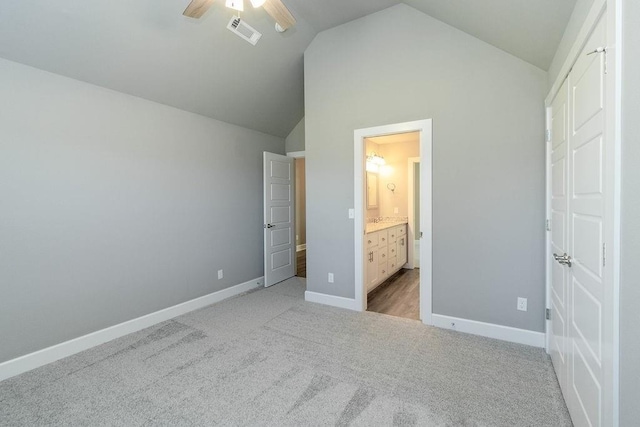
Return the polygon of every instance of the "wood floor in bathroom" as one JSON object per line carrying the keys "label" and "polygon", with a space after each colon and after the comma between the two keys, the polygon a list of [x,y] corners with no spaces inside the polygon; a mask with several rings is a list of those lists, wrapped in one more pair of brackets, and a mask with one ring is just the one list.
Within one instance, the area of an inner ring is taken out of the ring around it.
{"label": "wood floor in bathroom", "polygon": [[302,277],[306,278],[306,250],[301,250],[303,251],[298,251],[296,254],[296,276],[298,277]]}
{"label": "wood floor in bathroom", "polygon": [[368,311],[380,313],[405,318],[419,320],[419,269],[402,269],[392,276],[368,294]]}

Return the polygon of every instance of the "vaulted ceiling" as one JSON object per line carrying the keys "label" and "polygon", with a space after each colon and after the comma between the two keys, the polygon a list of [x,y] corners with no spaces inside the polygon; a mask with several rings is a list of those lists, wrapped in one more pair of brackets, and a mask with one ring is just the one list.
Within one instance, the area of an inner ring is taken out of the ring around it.
{"label": "vaulted ceiling", "polygon": [[[241,17],[264,35],[255,47],[225,29],[234,13],[218,0],[199,21],[181,16],[189,0],[1,0],[0,5],[0,57],[87,82],[277,136],[285,137],[304,115],[303,80],[303,53],[317,33],[397,4],[400,0],[283,0],[298,21],[295,27],[282,34],[275,32],[271,18],[261,9],[253,10],[248,3]],[[545,70],[549,67],[576,0],[404,0],[406,4],[432,16]]]}

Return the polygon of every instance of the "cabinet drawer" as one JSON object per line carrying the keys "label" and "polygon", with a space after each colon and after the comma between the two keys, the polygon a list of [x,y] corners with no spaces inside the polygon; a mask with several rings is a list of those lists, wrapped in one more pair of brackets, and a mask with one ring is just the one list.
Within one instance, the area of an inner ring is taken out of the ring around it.
{"label": "cabinet drawer", "polygon": [[378,232],[377,231],[378,237],[378,245],[382,247],[382,246],[386,246],[388,242],[388,230],[382,230]]}
{"label": "cabinet drawer", "polygon": [[378,257],[379,263],[386,263],[388,258],[389,258],[388,249],[386,246],[384,247],[379,247],[378,250]]}
{"label": "cabinet drawer", "polygon": [[396,242],[398,235],[398,227],[394,227],[388,230],[388,242],[389,244],[394,243]]}
{"label": "cabinet drawer", "polygon": [[407,226],[405,223],[404,225],[398,226],[397,229],[397,237],[402,236],[407,234]]}
{"label": "cabinet drawer", "polygon": [[397,256],[398,247],[398,243],[396,242],[391,243],[391,241],[388,245],[388,257],[389,259]]}
{"label": "cabinet drawer", "polygon": [[365,239],[366,247],[369,248],[376,246],[379,244],[379,233],[375,232],[377,233],[370,233],[365,236]]}
{"label": "cabinet drawer", "polygon": [[379,271],[378,278],[380,280],[384,280],[388,275],[388,267],[386,262],[379,264],[378,271]]}
{"label": "cabinet drawer", "polygon": [[399,268],[398,261],[399,260],[395,257],[390,257],[387,263],[389,273],[392,273]]}

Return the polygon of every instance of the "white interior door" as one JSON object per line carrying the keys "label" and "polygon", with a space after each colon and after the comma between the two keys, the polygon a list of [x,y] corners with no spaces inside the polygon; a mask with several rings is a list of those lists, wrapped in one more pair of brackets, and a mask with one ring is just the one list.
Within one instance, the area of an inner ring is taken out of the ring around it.
{"label": "white interior door", "polygon": [[[568,181],[568,152],[569,148],[568,137],[569,124],[568,115],[568,82],[565,81],[552,103],[550,128],[551,144],[551,254],[562,255],[568,252],[567,240]],[[566,361],[567,347],[568,288],[568,272],[566,268],[554,259],[552,255],[550,303],[552,314],[550,321],[550,332],[549,349],[554,367],[562,390],[566,395],[567,375]]]}
{"label": "white interior door", "polygon": [[552,266],[550,299],[552,306],[550,341],[551,356],[572,420],[576,426],[612,425],[611,411],[605,411],[613,397],[612,376],[613,285],[605,280],[605,236],[613,232],[604,214],[608,196],[605,190],[612,174],[605,171],[607,144],[605,137],[606,53],[597,50],[606,46],[606,20],[603,16],[596,26],[562,88],[552,104],[552,133],[551,188],[552,230],[551,244],[555,259]]}
{"label": "white interior door", "polygon": [[295,262],[296,250],[294,235],[295,226],[294,203],[295,186],[294,159],[286,156],[264,152],[263,164],[264,182],[264,261],[265,287],[271,286],[295,275]]}
{"label": "white interior door", "polygon": [[604,423],[603,405],[605,386],[604,355],[604,333],[608,326],[603,309],[605,305],[604,259],[605,196],[604,192],[605,108],[605,53],[588,54],[606,45],[606,19],[601,19],[569,76],[570,91],[569,184],[568,253],[573,259],[569,272],[570,315],[569,332],[571,339],[569,354],[569,370],[568,405],[576,425],[600,426]]}

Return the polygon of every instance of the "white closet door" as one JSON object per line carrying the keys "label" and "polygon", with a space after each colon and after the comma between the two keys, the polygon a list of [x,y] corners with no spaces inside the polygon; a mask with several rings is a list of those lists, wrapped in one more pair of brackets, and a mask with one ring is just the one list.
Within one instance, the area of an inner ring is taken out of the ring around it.
{"label": "white closet door", "polygon": [[605,53],[587,54],[606,45],[606,18],[601,18],[569,76],[569,125],[568,188],[568,233],[567,252],[571,258],[571,266],[562,266],[568,273],[569,302],[568,313],[568,328],[569,340],[566,357],[568,381],[565,396],[575,426],[599,426],[605,424],[608,417],[603,411],[605,395],[611,393],[606,384],[605,337],[611,322],[605,314],[605,305],[612,300],[606,296],[612,291],[605,286],[604,275],[605,197],[605,89]]}
{"label": "white closet door", "polygon": [[[568,152],[569,148],[568,135],[569,131],[568,108],[568,82],[565,81],[552,104],[550,129],[551,141],[551,250],[552,254],[562,255],[568,252],[567,224],[568,198]],[[552,257],[551,264],[551,310],[552,310],[549,347],[552,360],[562,390],[566,395],[567,377],[567,358],[568,280],[569,275],[567,269]]]}

